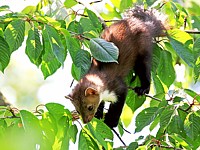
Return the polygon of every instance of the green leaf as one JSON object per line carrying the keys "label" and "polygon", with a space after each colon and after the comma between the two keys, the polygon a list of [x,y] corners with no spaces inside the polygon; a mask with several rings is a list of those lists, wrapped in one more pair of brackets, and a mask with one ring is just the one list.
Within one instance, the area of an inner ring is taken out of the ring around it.
{"label": "green leaf", "polygon": [[120,1],[112,0],[110,0],[115,7],[119,9],[120,7]]}
{"label": "green leaf", "polygon": [[50,47],[52,51],[56,57],[59,62],[63,65],[64,62],[66,57],[66,51],[62,43],[59,35],[56,30],[52,27],[48,25],[46,25],[46,29],[44,30],[46,30],[48,39],[50,43],[49,42],[50,46]]}
{"label": "green leaf", "polygon": [[9,9],[9,6],[7,5],[2,5],[4,6],[0,6],[0,12],[3,11],[5,11]]}
{"label": "green leaf", "polygon": [[131,108],[132,112],[135,112],[141,105],[142,107],[142,105],[144,102],[146,98],[144,97],[146,96],[138,96],[137,93],[136,94],[133,90],[129,90],[126,98],[126,102],[127,106],[129,106]]}
{"label": "green leaf", "polygon": [[126,9],[132,6],[133,4],[132,0],[121,0],[120,7],[120,11],[122,11],[122,12]]}
{"label": "green leaf", "polygon": [[25,31],[25,22],[22,20],[18,19],[13,21],[9,24],[8,25],[5,30],[4,35],[5,33],[5,38],[10,48],[10,51],[11,53],[16,50],[21,46],[23,41],[24,41]]}
{"label": "green leaf", "polygon": [[137,115],[136,120],[136,127],[135,132],[139,132],[145,127],[151,123],[156,117],[158,114],[158,110],[160,110],[156,107],[150,107],[148,108],[147,108],[142,111]]}
{"label": "green leaf", "polygon": [[186,137],[186,134],[185,134],[183,121],[181,119],[178,115],[175,115],[172,119],[169,125],[167,130],[169,134],[171,134],[175,133],[181,135],[182,137]]}
{"label": "green leaf", "polygon": [[200,59],[199,57],[194,67],[194,77],[195,83],[196,83],[200,75]]}
{"label": "green leaf", "polygon": [[65,51],[61,45],[58,45],[58,43],[61,43],[58,37],[53,37],[57,35],[58,34],[50,33],[51,29],[53,31],[52,27],[48,27],[48,24],[47,27],[44,31],[43,29],[43,34],[42,34],[44,46],[44,54],[42,58],[42,62],[41,69],[45,79],[49,76],[56,72],[57,69],[60,68],[61,64],[63,64],[64,60],[66,56],[66,52]]}
{"label": "green leaf", "polygon": [[[88,32],[89,32],[93,30],[94,31],[96,31],[96,29],[93,25],[90,19],[86,18],[81,18],[79,24],[80,22],[81,28],[82,26],[83,32]],[[84,33],[84,34],[85,34],[86,33]]]}
{"label": "green leaf", "polygon": [[119,51],[118,49],[113,43],[105,41],[104,39],[96,38],[90,40],[90,50],[95,59],[96,59],[102,62],[116,62],[117,64],[118,55],[119,57]]}
{"label": "green leaf", "polygon": [[176,52],[178,56],[182,58],[184,62],[185,61],[190,67],[193,67],[194,65],[194,61],[195,61],[193,52],[188,48],[189,47],[184,46],[184,44],[180,42],[175,39],[171,38],[169,38],[170,40],[170,42],[172,46]]}
{"label": "green leaf", "polygon": [[96,131],[90,123],[86,124],[88,125],[88,128],[93,137],[98,141],[100,145],[101,145],[107,150],[108,149],[107,144],[103,137],[101,136],[102,135],[97,132]]}
{"label": "green leaf", "polygon": [[189,150],[190,149],[192,149],[185,139],[179,135],[177,134],[173,134],[175,135],[168,135],[171,137],[175,140],[181,145],[185,148]]}
{"label": "green leaf", "polygon": [[195,40],[193,47],[194,54],[195,60],[199,57],[200,57],[200,38],[199,38]]}
{"label": "green leaf", "polygon": [[61,118],[64,114],[65,110],[63,105],[56,103],[48,103],[44,105],[46,106],[46,107],[49,112],[50,113],[57,119]]}
{"label": "green leaf", "polygon": [[170,85],[174,82],[175,78],[175,72],[174,68],[172,64],[172,57],[170,52],[166,51],[162,51],[161,56],[160,62],[157,70],[158,74],[159,77],[164,84],[167,85],[168,89]]}
{"label": "green leaf", "polygon": [[156,74],[152,72],[152,77],[154,88],[156,94],[160,94],[165,93],[164,88],[160,80],[157,75],[154,75]]}
{"label": "green leaf", "polygon": [[43,142],[43,138],[42,129],[39,122],[39,119],[34,115],[30,112],[25,110],[21,110],[20,113],[21,118],[23,126],[24,129],[27,137],[30,136],[31,136],[31,145],[29,145],[30,149],[36,148],[35,147],[35,145],[38,144],[42,144]]}
{"label": "green leaf", "polygon": [[160,130],[163,132],[168,126],[174,116],[175,109],[173,105],[171,106],[172,105],[168,105],[164,110],[161,115],[160,120]]}
{"label": "green leaf", "polygon": [[198,139],[196,138],[200,136],[200,117],[194,113],[189,113],[191,114],[187,114],[189,115],[187,116],[185,121],[184,124],[187,136],[191,138],[192,141],[196,141],[194,140]]}
{"label": "green leaf", "polygon": [[43,48],[40,40],[40,36],[37,28],[33,27],[35,28],[30,29],[28,33],[28,37],[26,43],[26,53],[28,56],[31,62],[35,64],[37,66],[39,66],[40,65],[42,60],[41,59],[41,55]]}
{"label": "green leaf", "polygon": [[104,123],[101,121],[95,118],[94,117],[90,123],[94,129],[96,133],[101,135],[101,137],[103,137],[105,139],[113,140],[113,134],[109,127]]}
{"label": "green leaf", "polygon": [[[128,90],[128,93],[126,97],[126,103],[128,107],[130,107],[133,113],[140,107],[141,107],[144,102],[146,98],[145,96],[138,96],[136,92],[135,94],[135,91],[131,90]],[[130,82],[133,77],[133,72],[130,72],[126,80],[127,80],[128,85],[131,87],[136,87],[138,86],[139,88],[140,84],[140,81],[138,77],[138,75],[136,78],[133,83],[130,84]]]}
{"label": "green leaf", "polygon": [[74,63],[78,69],[79,67],[80,69],[80,78],[82,78],[88,71],[91,65],[91,61],[90,54],[89,52],[84,50],[79,50],[81,51],[78,51],[76,56],[75,59]]}
{"label": "green leaf", "polygon": [[28,15],[35,13],[36,9],[36,6],[29,6],[25,7],[22,11],[22,13],[26,14],[30,14]]}
{"label": "green leaf", "polygon": [[120,119],[117,127],[118,127],[119,132],[122,137],[124,133],[124,131],[123,125],[121,120],[122,119]]}
{"label": "green leaf", "polygon": [[91,20],[91,21],[93,25],[96,29],[97,32],[100,33],[102,29],[102,25],[100,21],[94,12],[88,9],[86,9],[88,15],[90,20]]}
{"label": "green leaf", "polygon": [[184,89],[185,94],[186,93],[199,102],[200,102],[200,95],[193,91],[189,89]]}
{"label": "green leaf", "polygon": [[74,21],[70,22],[70,23],[67,30],[68,30],[75,33],[76,34],[83,34],[83,28],[80,23],[76,21]]}
{"label": "green leaf", "polygon": [[115,18],[120,18],[121,20],[122,17],[120,12],[116,10],[116,8],[111,5],[107,3],[105,3],[105,8],[109,11],[106,13],[101,13],[101,16],[105,19],[107,20]]}
{"label": "green leaf", "polygon": [[69,33],[66,35],[67,41],[66,39],[67,44],[67,48],[69,52],[73,62],[75,62],[76,58],[75,58],[77,54],[77,52],[81,50],[81,46],[78,40],[79,39],[74,38],[73,39]]}
{"label": "green leaf", "polygon": [[78,132],[77,126],[76,125],[72,125],[72,127],[71,125],[68,131],[68,135],[69,134],[73,143],[77,142],[76,141],[76,137]]}
{"label": "green leaf", "polygon": [[0,69],[3,73],[4,71],[4,70],[7,66],[9,64],[10,58],[10,53],[9,46],[5,39],[4,38],[0,36]]}
{"label": "green leaf", "polygon": [[93,149],[97,150],[96,149],[98,150],[99,148],[99,146],[97,144],[92,138],[89,134],[90,133],[88,133],[82,129],[79,135],[78,149],[81,150],[95,150]]}
{"label": "green leaf", "polygon": [[70,8],[76,5],[77,4],[79,3],[75,0],[65,0],[64,4],[66,8]]}
{"label": "green leaf", "polygon": [[137,142],[133,142],[131,143],[130,143],[126,150],[136,150],[138,147],[139,146]]}
{"label": "green leaf", "polygon": [[71,69],[71,73],[73,77],[76,81],[79,81],[81,78],[81,68],[76,67],[76,66],[73,62]]}
{"label": "green leaf", "polygon": [[152,59],[152,72],[156,73],[157,71],[157,69],[159,65],[160,61],[161,49],[157,44],[154,44],[153,52]]}
{"label": "green leaf", "polygon": [[46,138],[45,138],[46,140],[44,141],[46,145],[53,145],[55,141],[56,136],[58,129],[56,121],[52,114],[51,114],[48,112],[42,114],[42,119],[40,120],[40,124],[44,133]]}

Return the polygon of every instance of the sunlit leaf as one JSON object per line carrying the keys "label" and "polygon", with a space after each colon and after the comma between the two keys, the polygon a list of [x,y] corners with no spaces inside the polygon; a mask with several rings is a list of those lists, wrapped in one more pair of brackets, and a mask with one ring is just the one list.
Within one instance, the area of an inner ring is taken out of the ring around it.
{"label": "sunlit leaf", "polygon": [[47,29],[43,30],[42,38],[43,36],[44,50],[44,54],[42,58],[42,64],[41,69],[44,76],[46,78],[56,72],[57,69],[60,68],[61,64],[63,65],[64,61],[66,57],[66,51],[62,43],[56,30],[51,27],[47,25],[46,24],[46,28]]}
{"label": "sunlit leaf", "polygon": [[78,149],[81,150],[90,150],[99,149],[98,145],[97,144],[87,132],[83,130],[82,129],[79,135]]}
{"label": "sunlit leaf", "polygon": [[193,67],[194,65],[194,60],[195,62],[194,56],[192,52],[189,48],[184,46],[184,44],[175,39],[171,38],[170,37],[170,42],[172,46],[176,52],[178,56],[182,58],[190,67]]}
{"label": "sunlit leaf", "polygon": [[42,139],[43,135],[42,133],[42,129],[39,123],[39,119],[34,115],[30,112],[25,110],[21,110],[20,113],[21,118],[23,127],[27,136],[31,136],[31,143],[33,144],[29,145],[30,149],[35,147],[36,144],[38,144],[42,143]]}
{"label": "sunlit leaf", "polygon": [[0,12],[3,11],[5,11],[9,9],[9,6],[7,5],[2,5],[4,6],[0,6]]}
{"label": "sunlit leaf", "polygon": [[36,10],[36,6],[29,6],[25,7],[22,11],[22,13],[27,14],[33,14]]}
{"label": "sunlit leaf", "polygon": [[102,137],[100,133],[96,132],[93,126],[89,123],[88,126],[88,128],[90,132],[95,139],[107,150],[108,149],[107,146],[106,142],[103,137]]}
{"label": "sunlit leaf", "polygon": [[6,42],[4,38],[0,36],[0,69],[3,73],[4,71],[4,70],[7,66],[9,64],[10,58],[10,52],[8,43]]}
{"label": "sunlit leaf", "polygon": [[77,4],[79,3],[75,0],[65,0],[64,4],[66,8],[70,8],[76,5]]}
{"label": "sunlit leaf", "polygon": [[64,47],[59,36],[59,35],[56,30],[52,27],[47,25],[46,28],[47,35],[49,40],[51,49],[59,62],[63,65],[64,61],[66,57],[66,52]]}
{"label": "sunlit leaf", "polygon": [[69,131],[68,135],[69,134],[72,141],[74,144],[76,142],[76,138],[78,131],[78,129],[76,125],[72,125],[72,127],[71,125],[68,131]]}
{"label": "sunlit leaf", "polygon": [[170,137],[171,137],[175,140],[181,145],[187,149],[192,149],[190,145],[186,142],[186,140],[179,135],[177,134],[173,134],[175,135],[170,135]]}
{"label": "sunlit leaf", "polygon": [[40,40],[40,36],[37,28],[32,28],[34,29],[30,29],[28,33],[28,37],[26,41],[26,53],[28,56],[31,62],[35,64],[37,66],[39,66],[42,60],[41,59],[41,55],[43,48]]}
{"label": "sunlit leaf", "polygon": [[54,103],[48,103],[45,105],[48,111],[53,115],[54,115],[54,117],[58,119],[59,118],[63,116],[65,111],[64,108],[64,106],[60,104]]}
{"label": "sunlit leaf", "polygon": [[21,46],[23,41],[24,41],[25,31],[25,21],[18,19],[16,20],[11,22],[6,28],[5,33],[4,31],[5,35],[5,38],[10,48],[10,51],[11,53],[16,50]]}
{"label": "sunlit leaf", "polygon": [[184,89],[184,93],[185,92],[193,98],[199,102],[200,102],[200,95],[193,91],[189,89]]}
{"label": "sunlit leaf", "polygon": [[120,7],[120,11],[123,11],[128,8],[132,6],[133,4],[132,0],[121,0]]}

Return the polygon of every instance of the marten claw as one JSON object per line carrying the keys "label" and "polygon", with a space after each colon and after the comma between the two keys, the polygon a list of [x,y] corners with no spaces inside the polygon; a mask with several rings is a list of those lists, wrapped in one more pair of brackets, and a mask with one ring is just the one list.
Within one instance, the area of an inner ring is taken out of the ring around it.
{"label": "marten claw", "polygon": [[141,87],[136,87],[132,89],[136,92],[138,96],[144,95],[148,93],[149,93],[149,89],[151,88],[147,87],[148,88]]}

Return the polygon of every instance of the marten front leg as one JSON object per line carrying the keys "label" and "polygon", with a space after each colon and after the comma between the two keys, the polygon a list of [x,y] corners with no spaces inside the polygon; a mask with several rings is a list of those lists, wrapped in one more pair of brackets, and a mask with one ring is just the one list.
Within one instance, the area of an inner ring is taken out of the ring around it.
{"label": "marten front leg", "polygon": [[141,86],[139,87],[135,87],[134,89],[136,93],[140,96],[140,95],[144,95],[145,93],[149,93],[150,88],[150,84],[151,74],[150,75],[151,67],[151,56],[147,55],[143,56],[140,56],[137,60],[135,66],[135,72],[137,76],[138,74],[141,84]]}
{"label": "marten front leg", "polygon": [[115,91],[114,91],[117,96],[117,101],[113,103],[111,103],[108,111],[105,116],[105,121],[104,119],[105,124],[111,128],[113,128],[117,126],[122,112],[126,97],[127,93],[127,87],[125,83],[121,80],[121,82],[120,79],[116,82],[119,82],[120,80],[120,86],[116,86],[117,90],[116,88]]}
{"label": "marten front leg", "polygon": [[102,119],[103,118],[103,114],[104,106],[105,102],[103,101],[102,101],[99,106],[95,115],[96,118],[98,119]]}

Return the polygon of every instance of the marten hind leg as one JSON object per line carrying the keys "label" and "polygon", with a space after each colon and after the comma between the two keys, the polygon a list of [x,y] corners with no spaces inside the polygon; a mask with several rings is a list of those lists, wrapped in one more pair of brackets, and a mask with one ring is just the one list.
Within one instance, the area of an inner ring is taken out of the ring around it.
{"label": "marten hind leg", "polygon": [[135,91],[139,96],[142,95],[149,93],[150,88],[151,72],[150,74],[151,68],[151,56],[145,55],[147,56],[142,56],[137,59],[136,63],[134,68],[135,70],[136,75],[138,75],[141,83],[141,86],[139,87],[135,87],[134,89]]}

